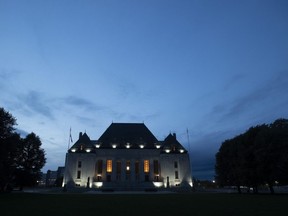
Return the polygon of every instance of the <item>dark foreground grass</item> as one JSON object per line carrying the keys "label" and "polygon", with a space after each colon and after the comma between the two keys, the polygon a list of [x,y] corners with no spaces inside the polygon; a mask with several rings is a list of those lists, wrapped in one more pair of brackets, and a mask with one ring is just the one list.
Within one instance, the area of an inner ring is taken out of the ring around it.
{"label": "dark foreground grass", "polygon": [[230,216],[243,216],[247,215],[258,216],[275,216],[288,215],[288,195],[259,195],[245,194],[241,195],[237,194],[203,193],[167,194],[112,194],[71,194],[67,193],[59,194],[45,194],[13,193],[11,194],[0,194],[0,216],[7,216],[26,215],[49,216],[57,215],[68,216],[85,216],[94,215],[105,216],[124,215],[122,216],[132,215],[139,216],[143,215],[172,216],[182,216],[186,215],[197,216],[213,215]]}

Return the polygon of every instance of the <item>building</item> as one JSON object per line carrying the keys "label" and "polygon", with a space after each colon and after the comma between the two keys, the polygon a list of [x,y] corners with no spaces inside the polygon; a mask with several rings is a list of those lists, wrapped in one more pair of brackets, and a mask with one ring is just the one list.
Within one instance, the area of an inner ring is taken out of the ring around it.
{"label": "building", "polygon": [[63,167],[58,167],[57,171],[48,170],[46,174],[45,175],[45,185],[46,187],[57,186],[61,186],[62,184],[64,173],[65,168]]}
{"label": "building", "polygon": [[67,187],[80,187],[97,188],[119,190],[132,190],[175,187],[188,188],[192,188],[192,180],[189,155],[187,150],[177,141],[176,134],[170,134],[162,141],[158,141],[144,123],[112,123],[100,137],[98,140],[90,140],[89,136],[85,133],[80,133],[79,138],[69,150],[66,155],[65,168],[63,184]]}

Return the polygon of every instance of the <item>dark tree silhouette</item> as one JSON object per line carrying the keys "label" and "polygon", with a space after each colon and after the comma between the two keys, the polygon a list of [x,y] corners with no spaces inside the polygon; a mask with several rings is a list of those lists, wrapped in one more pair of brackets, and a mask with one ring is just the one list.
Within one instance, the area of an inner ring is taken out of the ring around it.
{"label": "dark tree silhouette", "polygon": [[268,184],[271,193],[274,193],[273,184],[278,183],[287,184],[288,180],[288,157],[287,159],[288,151],[288,120],[284,119],[277,119],[275,122],[269,125],[264,124],[249,128],[245,133],[223,142],[216,156],[216,163],[215,167],[216,175],[216,179],[220,185],[234,185],[238,187],[238,191],[241,192],[240,185],[252,187],[254,192],[258,193],[258,186],[262,184]]}
{"label": "dark tree silhouette", "polygon": [[4,108],[0,108],[0,192],[11,190],[13,185],[17,184],[22,187],[28,185],[30,186],[35,185],[40,176],[40,172],[41,168],[45,165],[46,160],[45,155],[45,151],[41,147],[41,142],[40,138],[33,133],[27,135],[26,138],[22,139],[19,134],[15,132],[16,119],[8,112]]}
{"label": "dark tree silhouette", "polygon": [[8,112],[3,109],[5,108],[0,108],[0,193],[9,189],[9,184],[12,180],[15,169],[15,160],[17,144],[19,143],[20,137],[19,135],[15,133],[15,129],[14,127],[16,124],[16,119]]}
{"label": "dark tree silhouette", "polygon": [[21,145],[18,146],[18,156],[16,162],[17,166],[16,179],[16,183],[21,187],[28,186],[32,186],[36,185],[37,181],[40,177],[40,172],[43,167],[45,164],[46,160],[45,155],[45,151],[41,147],[42,144],[40,138],[33,133],[31,133],[26,136],[26,138],[22,139]]}

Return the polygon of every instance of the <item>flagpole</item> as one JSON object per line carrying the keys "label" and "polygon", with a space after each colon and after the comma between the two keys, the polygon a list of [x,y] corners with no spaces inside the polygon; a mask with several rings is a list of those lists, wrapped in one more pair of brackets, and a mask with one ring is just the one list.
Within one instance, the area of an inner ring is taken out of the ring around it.
{"label": "flagpole", "polygon": [[70,148],[70,141],[73,142],[71,132],[71,126],[70,129],[69,133],[68,146],[68,151]]}

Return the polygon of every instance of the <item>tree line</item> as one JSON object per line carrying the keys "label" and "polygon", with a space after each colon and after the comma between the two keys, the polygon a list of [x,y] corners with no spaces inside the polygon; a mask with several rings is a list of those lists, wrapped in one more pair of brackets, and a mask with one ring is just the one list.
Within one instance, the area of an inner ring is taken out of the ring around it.
{"label": "tree line", "polygon": [[16,132],[16,118],[10,113],[3,108],[0,107],[0,192],[9,191],[13,189],[13,187],[18,187],[21,189],[25,186],[35,186],[40,178],[41,176],[41,170],[46,162],[45,151],[41,147],[42,143],[39,137],[33,132],[22,138],[19,133]]}
{"label": "tree line", "polygon": [[255,126],[248,129],[245,133],[238,135],[233,138],[224,141],[216,155],[216,166],[215,164],[216,180],[220,186],[237,186],[239,194],[241,191],[241,186],[245,186],[249,188],[253,188],[253,193],[258,193],[258,187],[261,185],[268,185],[271,193],[275,193],[273,186],[278,185],[284,185],[288,183],[288,119],[279,118],[270,124],[264,124]]}

